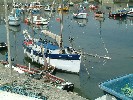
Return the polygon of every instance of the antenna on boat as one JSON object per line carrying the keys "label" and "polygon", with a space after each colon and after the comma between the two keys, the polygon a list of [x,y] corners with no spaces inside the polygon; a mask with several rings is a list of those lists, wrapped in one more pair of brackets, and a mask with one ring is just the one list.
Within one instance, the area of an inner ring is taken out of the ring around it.
{"label": "antenna on boat", "polygon": [[9,34],[9,26],[8,19],[7,15],[8,17],[7,10],[7,0],[4,0],[5,10],[5,17],[6,25],[7,37],[8,51],[8,59],[10,71],[11,77],[11,84],[13,82],[12,77],[12,70],[11,57],[10,47]]}

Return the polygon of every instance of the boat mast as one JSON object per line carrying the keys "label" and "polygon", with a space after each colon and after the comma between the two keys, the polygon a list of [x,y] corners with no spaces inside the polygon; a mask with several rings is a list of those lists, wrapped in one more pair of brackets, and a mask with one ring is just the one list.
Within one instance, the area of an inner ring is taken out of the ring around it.
{"label": "boat mast", "polygon": [[63,9],[64,5],[63,4],[63,0],[61,0],[61,12],[60,25],[61,23],[60,35],[61,39],[60,40],[60,45],[59,45],[62,52],[63,46],[62,34],[63,30]]}
{"label": "boat mast", "polygon": [[52,17],[52,13],[54,9],[55,0],[52,2],[52,4],[50,16],[50,19]]}
{"label": "boat mast", "polygon": [[31,9],[31,13],[30,11],[31,16],[30,14],[31,20],[30,18],[31,22],[31,27],[33,38],[33,43],[34,41],[34,36],[33,23],[33,12],[34,8],[32,6]]}
{"label": "boat mast", "polygon": [[[11,77],[12,80],[12,71],[11,58],[10,47],[9,34],[9,25],[8,20],[7,7],[7,0],[4,0],[5,10],[5,17],[6,25],[7,37],[8,51],[8,58],[9,66],[11,73],[10,71]],[[11,81],[11,83],[12,83],[12,82]]]}

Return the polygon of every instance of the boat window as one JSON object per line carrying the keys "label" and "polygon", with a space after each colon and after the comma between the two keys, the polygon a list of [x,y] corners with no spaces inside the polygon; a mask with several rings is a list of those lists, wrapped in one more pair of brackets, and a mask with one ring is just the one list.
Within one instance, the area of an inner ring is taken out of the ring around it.
{"label": "boat window", "polygon": [[63,54],[65,54],[65,50],[63,48],[62,53]]}
{"label": "boat window", "polygon": [[47,53],[49,53],[49,50],[47,50]]}
{"label": "boat window", "polygon": [[67,46],[67,51],[70,52],[70,48],[68,47]]}

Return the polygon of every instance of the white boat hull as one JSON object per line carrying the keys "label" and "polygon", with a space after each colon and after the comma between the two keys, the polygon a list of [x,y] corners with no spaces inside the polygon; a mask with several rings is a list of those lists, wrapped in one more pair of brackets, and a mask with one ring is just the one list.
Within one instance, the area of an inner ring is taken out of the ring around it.
{"label": "white boat hull", "polygon": [[12,25],[16,26],[20,25],[21,21],[19,20],[14,21],[16,20],[9,20],[9,25]]}
{"label": "white boat hull", "polygon": [[[80,69],[80,66],[81,60],[72,60],[58,59],[51,59],[47,57],[46,59],[47,63],[48,63],[53,66],[56,66],[57,69],[64,71],[75,73],[79,73]],[[44,58],[42,57],[37,56],[33,55],[32,50],[31,53],[27,52],[26,51],[24,48],[24,53],[33,61],[43,65],[45,64]]]}
{"label": "white boat hull", "polygon": [[49,64],[55,66],[56,66],[56,68],[64,71],[78,73],[80,70],[80,65],[81,61],[79,60],[69,60],[55,59],[49,59]]}
{"label": "white boat hull", "polygon": [[[62,52],[62,54],[60,54],[60,50],[59,48],[55,46],[56,47],[52,47],[55,45],[51,44],[47,44],[47,45],[46,47],[46,43],[44,47],[44,44],[39,43],[37,46],[36,44],[32,45],[34,44],[30,45],[29,43],[29,46],[24,46],[24,54],[25,54],[34,62],[36,62],[43,65],[47,64],[44,62],[48,61],[46,62],[51,65],[56,67],[56,68],[61,70],[64,71],[74,73],[79,73],[80,69],[81,57],[78,52],[71,47],[69,47],[65,48]],[[43,55],[41,54],[45,53],[45,55]],[[46,57],[46,60],[44,60],[45,58],[43,57]],[[65,54],[63,53],[64,51],[65,53]]]}
{"label": "white boat hull", "polygon": [[127,16],[132,17],[133,17],[133,13],[129,14],[131,13],[127,14]]}
{"label": "white boat hull", "polygon": [[73,16],[74,18],[85,19],[87,18],[87,13],[79,13],[77,14],[73,14]]}

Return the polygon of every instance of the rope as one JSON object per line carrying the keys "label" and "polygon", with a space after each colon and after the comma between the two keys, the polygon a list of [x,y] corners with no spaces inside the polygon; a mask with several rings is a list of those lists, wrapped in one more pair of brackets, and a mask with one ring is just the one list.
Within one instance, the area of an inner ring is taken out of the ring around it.
{"label": "rope", "polygon": [[[102,42],[102,43],[107,55],[109,55],[109,52],[107,48],[106,49],[106,45],[103,38],[102,39],[101,30],[101,21],[100,24],[100,32],[98,33]],[[103,57],[101,55],[100,59],[101,58],[111,59],[112,58],[106,56],[106,55]]]}

